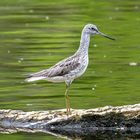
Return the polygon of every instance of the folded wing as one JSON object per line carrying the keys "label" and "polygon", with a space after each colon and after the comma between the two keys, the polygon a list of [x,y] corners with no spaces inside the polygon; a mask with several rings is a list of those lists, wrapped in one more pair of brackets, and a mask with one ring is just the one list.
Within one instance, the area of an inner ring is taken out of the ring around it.
{"label": "folded wing", "polygon": [[44,79],[48,77],[49,78],[59,76],[64,76],[71,73],[71,71],[76,70],[80,63],[79,62],[79,58],[75,56],[72,56],[68,58],[61,61],[48,69],[40,71],[40,72],[35,73],[31,74],[27,77],[26,81],[30,82],[33,81]]}

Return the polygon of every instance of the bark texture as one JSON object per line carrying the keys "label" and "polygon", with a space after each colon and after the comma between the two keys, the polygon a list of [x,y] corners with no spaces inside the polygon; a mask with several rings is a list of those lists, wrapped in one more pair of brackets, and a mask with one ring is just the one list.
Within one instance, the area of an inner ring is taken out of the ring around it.
{"label": "bark texture", "polygon": [[133,137],[138,138],[140,135],[140,104],[134,104],[136,105],[116,106],[118,107],[107,106],[93,109],[89,109],[87,110],[83,109],[75,110],[77,109],[72,109],[72,114],[68,116],[66,114],[65,109],[58,110],[40,111],[36,111],[26,112],[19,110],[0,110],[0,132],[3,133],[13,133],[21,131],[28,132],[41,132],[50,133],[54,135],[65,136],[69,137],[70,138],[74,138],[76,137],[83,138],[86,136],[92,136],[92,138],[97,138],[95,137],[99,135],[105,139],[107,134],[108,135],[114,138],[114,134],[116,134],[122,137],[122,136]]}

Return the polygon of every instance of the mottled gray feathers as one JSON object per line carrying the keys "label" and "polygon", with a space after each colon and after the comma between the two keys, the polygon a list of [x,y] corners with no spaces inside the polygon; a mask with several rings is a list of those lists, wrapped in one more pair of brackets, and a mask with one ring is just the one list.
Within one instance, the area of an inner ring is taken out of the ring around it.
{"label": "mottled gray feathers", "polygon": [[78,57],[75,55],[74,55],[70,57],[61,61],[48,69],[40,71],[41,72],[34,73],[28,76],[28,78],[35,77],[49,77],[49,78],[57,76],[63,76],[68,74],[73,70],[74,70],[80,65],[79,61],[79,57]]}

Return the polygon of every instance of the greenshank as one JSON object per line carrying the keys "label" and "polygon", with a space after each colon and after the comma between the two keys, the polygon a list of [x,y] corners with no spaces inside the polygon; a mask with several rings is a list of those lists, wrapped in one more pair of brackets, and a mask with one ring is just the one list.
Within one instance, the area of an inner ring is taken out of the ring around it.
{"label": "greenshank", "polygon": [[112,40],[116,40],[115,39],[107,35],[100,32],[96,26],[92,24],[88,24],[86,25],[85,25],[82,31],[80,43],[78,50],[71,56],[67,58],[66,58],[61,61],[57,63],[53,66],[49,68],[36,73],[31,74],[27,77],[26,81],[29,82],[40,80],[46,80],[52,82],[65,82],[66,84],[65,98],[66,100],[66,109],[68,116],[71,112],[70,111],[70,102],[68,94],[69,88],[73,81],[75,79],[79,77],[86,71],[88,64],[89,61],[88,56],[88,51],[90,40],[90,35],[100,35]]}

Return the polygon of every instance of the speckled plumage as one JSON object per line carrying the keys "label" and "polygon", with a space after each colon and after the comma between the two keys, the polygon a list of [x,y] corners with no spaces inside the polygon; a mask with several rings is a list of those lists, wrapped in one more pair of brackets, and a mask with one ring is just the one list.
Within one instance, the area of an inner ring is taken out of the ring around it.
{"label": "speckled plumage", "polygon": [[[68,87],[69,87],[73,80],[80,76],[84,73],[87,68],[88,64],[88,51],[90,40],[90,35],[100,34],[101,35],[110,39],[114,40],[114,39],[98,31],[97,27],[95,25],[91,24],[88,24],[83,28],[81,36],[80,45],[78,49],[75,54],[57,63],[53,66],[45,70],[43,70],[39,72],[28,75],[30,76],[25,80],[28,82],[30,82],[38,80],[45,80],[53,82],[65,82],[67,86]],[[67,91],[68,93],[68,88],[67,88],[65,93],[66,97],[67,113],[70,112],[70,106],[68,102],[68,98]]]}
{"label": "speckled plumage", "polygon": [[75,54],[57,63],[53,66],[45,70],[43,70],[39,72],[28,75],[30,76],[25,80],[29,82],[31,81],[42,80],[40,79],[47,80],[53,82],[66,82],[66,84],[70,82],[70,83],[76,78],[82,75],[85,71],[88,65],[88,50],[90,38],[90,34],[88,33],[86,33],[86,26],[85,26],[82,32],[80,44],[79,48]]}

